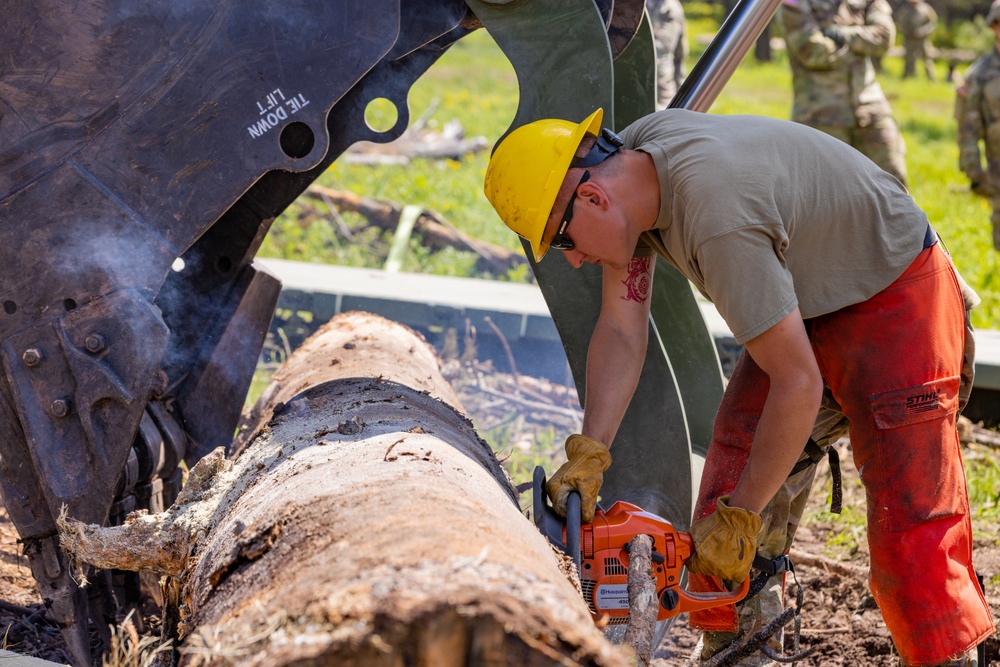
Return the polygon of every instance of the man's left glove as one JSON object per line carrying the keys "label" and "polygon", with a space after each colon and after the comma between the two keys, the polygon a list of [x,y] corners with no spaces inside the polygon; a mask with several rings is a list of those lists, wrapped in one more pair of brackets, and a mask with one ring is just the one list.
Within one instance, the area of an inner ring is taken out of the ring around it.
{"label": "man's left glove", "polygon": [[581,520],[584,524],[592,521],[595,512],[597,498],[603,479],[603,473],[611,466],[611,457],[607,447],[595,439],[579,434],[568,436],[565,446],[568,461],[560,467],[546,484],[546,490],[557,513],[565,517],[567,510],[567,500],[570,492],[577,490],[581,497]]}
{"label": "man's left glove", "polygon": [[741,582],[748,576],[756,552],[759,534],[762,526],[762,518],[756,513],[740,508],[728,507],[729,495],[717,499],[717,508],[714,513],[693,523],[690,532],[694,545],[694,555],[686,562],[689,572],[719,577],[731,581]]}

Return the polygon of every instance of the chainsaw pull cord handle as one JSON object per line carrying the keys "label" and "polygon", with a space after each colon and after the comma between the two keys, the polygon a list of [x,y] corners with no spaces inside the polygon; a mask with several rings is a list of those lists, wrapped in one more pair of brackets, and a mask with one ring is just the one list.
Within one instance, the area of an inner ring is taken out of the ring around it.
{"label": "chainsaw pull cord handle", "polygon": [[567,501],[566,524],[566,546],[567,550],[574,562],[578,575],[581,573],[582,561],[581,545],[580,542],[582,520],[581,515],[581,496],[577,491],[571,491],[568,496]]}

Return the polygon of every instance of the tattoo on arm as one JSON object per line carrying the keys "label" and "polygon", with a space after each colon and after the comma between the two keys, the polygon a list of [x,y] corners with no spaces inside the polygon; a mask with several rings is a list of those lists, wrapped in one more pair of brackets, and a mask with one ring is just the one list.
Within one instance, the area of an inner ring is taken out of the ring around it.
{"label": "tattoo on arm", "polygon": [[621,281],[626,287],[626,295],[619,297],[624,300],[631,300],[640,303],[645,303],[649,296],[651,281],[650,265],[651,261],[651,257],[634,257],[630,261],[627,267],[628,276]]}

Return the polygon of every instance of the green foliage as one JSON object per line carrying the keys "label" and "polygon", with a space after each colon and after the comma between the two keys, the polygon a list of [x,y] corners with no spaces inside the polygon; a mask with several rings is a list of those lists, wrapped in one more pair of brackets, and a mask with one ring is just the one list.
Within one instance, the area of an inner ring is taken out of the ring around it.
{"label": "green foliage", "polygon": [[974,458],[967,458],[965,465],[970,503],[973,515],[974,523],[986,522],[988,537],[996,538],[996,526],[997,520],[1000,516],[1000,467],[995,457],[986,456]]}
{"label": "green foliage", "polygon": [[850,484],[852,488],[844,488],[843,493],[845,499],[841,514],[835,514],[829,511],[832,494],[832,487],[829,480],[825,487],[825,497],[819,511],[807,513],[802,519],[807,523],[834,523],[838,528],[830,532],[826,541],[826,546],[835,553],[855,552],[866,540],[867,514],[864,504],[851,500],[864,497],[864,491],[859,479],[855,477],[845,477],[844,484]]}
{"label": "green foliage", "polygon": [[964,21],[953,23],[950,27],[943,22],[939,23],[932,37],[932,42],[936,47],[967,49],[980,53],[987,53],[993,46],[995,37],[993,31],[985,25],[984,16],[978,14],[973,21]]}
{"label": "green foliage", "polygon": [[[508,422],[483,432],[481,436],[498,452],[499,459],[515,485],[532,481],[535,467],[541,465],[546,469],[548,477],[554,472],[557,466],[553,461],[556,455],[561,452],[561,445],[568,434],[557,434],[552,426],[535,430],[533,441],[527,448],[509,445],[514,439],[515,432],[513,426],[516,417],[513,413]],[[522,510],[532,503],[530,494],[522,494],[521,499]]]}
{"label": "green foliage", "polygon": [[690,62],[687,68],[690,72],[691,66],[705,50],[710,42],[711,38],[725,19],[726,15],[725,8],[722,3],[694,2],[685,2],[684,6],[687,28],[687,35],[689,47]]}

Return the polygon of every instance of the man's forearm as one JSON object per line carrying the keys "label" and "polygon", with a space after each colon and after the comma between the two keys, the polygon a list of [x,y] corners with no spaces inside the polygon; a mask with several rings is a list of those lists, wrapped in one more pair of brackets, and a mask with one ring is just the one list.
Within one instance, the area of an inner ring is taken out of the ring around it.
{"label": "man's forearm", "polygon": [[587,374],[583,434],[600,441],[610,447],[637,385],[645,357],[646,340],[618,336],[610,327],[603,326],[599,322],[592,339],[588,353]]}

